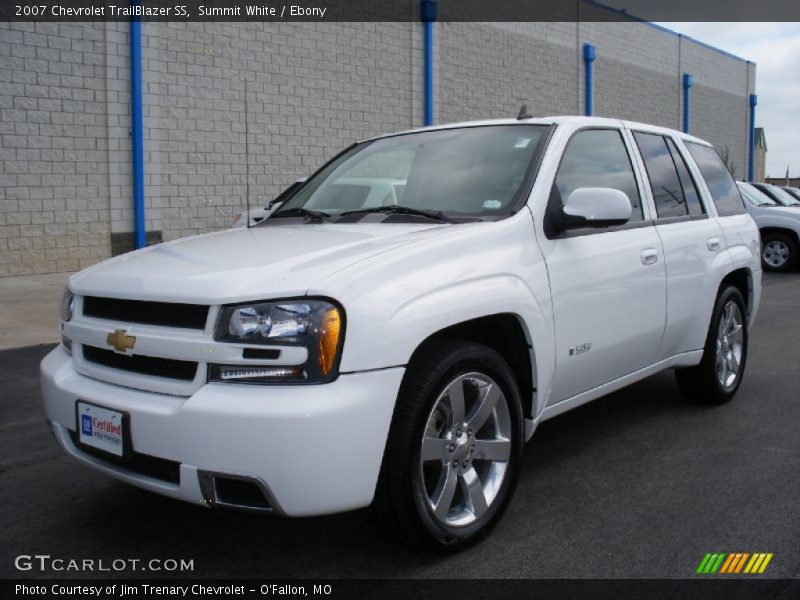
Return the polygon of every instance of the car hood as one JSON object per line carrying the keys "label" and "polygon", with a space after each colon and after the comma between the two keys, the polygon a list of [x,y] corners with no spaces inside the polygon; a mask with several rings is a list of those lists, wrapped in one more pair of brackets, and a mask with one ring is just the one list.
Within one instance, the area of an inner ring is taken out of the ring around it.
{"label": "car hood", "polygon": [[224,231],[167,242],[112,258],[73,275],[68,285],[75,294],[134,299],[144,299],[178,302],[216,304],[283,296],[301,295],[324,278],[377,255],[439,235],[453,226],[436,223],[406,224],[359,223],[355,224],[285,224]]}

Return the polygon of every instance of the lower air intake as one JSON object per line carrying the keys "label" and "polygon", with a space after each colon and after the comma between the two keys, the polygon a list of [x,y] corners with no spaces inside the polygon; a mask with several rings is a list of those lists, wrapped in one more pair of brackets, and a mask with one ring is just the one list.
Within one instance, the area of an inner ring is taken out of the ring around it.
{"label": "lower air intake", "polygon": [[199,473],[201,487],[206,501],[209,505],[219,508],[226,508],[266,512],[274,512],[274,507],[263,484],[258,480],[242,476],[234,476],[204,472]]}

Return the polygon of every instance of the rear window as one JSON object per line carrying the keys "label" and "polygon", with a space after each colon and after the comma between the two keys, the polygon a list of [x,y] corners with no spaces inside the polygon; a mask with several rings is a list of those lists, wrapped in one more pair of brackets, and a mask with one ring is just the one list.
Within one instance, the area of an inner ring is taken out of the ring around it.
{"label": "rear window", "polygon": [[689,215],[689,210],[682,182],[679,176],[674,159],[666,140],[663,136],[649,133],[635,132],[634,136],[645,164],[656,208],[658,218],[684,217]]}
{"label": "rear window", "polygon": [[694,159],[705,181],[720,216],[739,214],[746,212],[740,192],[731,174],[714,148],[691,142],[686,142],[686,146]]}

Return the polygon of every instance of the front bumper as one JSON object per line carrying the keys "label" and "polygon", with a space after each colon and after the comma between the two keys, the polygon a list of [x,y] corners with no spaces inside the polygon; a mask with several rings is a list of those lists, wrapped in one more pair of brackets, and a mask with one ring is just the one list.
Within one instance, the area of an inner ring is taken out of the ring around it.
{"label": "front bumper", "polygon": [[[243,476],[258,481],[269,491],[276,512],[290,516],[306,516],[340,512],[369,505],[373,497],[396,398],[404,371],[403,367],[340,376],[335,382],[321,385],[269,386],[209,383],[187,398],[131,389],[94,380],[76,372],[71,358],[59,345],[41,363],[41,380],[45,411],[60,445],[66,452],[88,466],[133,485],[188,502],[207,505],[198,476],[204,472]],[[179,483],[173,483],[139,473],[86,453],[75,444],[70,434],[76,430],[75,404],[78,399],[128,413],[133,451],[179,464]]]}

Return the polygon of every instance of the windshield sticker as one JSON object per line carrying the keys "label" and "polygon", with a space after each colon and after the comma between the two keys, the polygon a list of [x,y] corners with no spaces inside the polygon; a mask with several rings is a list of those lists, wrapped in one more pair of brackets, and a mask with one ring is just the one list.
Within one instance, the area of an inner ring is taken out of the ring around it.
{"label": "windshield sticker", "polygon": [[514,146],[514,148],[526,148],[529,144],[530,142],[530,138],[525,138],[521,137],[519,138],[518,138]]}
{"label": "windshield sticker", "polygon": [[499,209],[502,207],[502,203],[500,200],[491,199],[483,201],[483,209]]}

